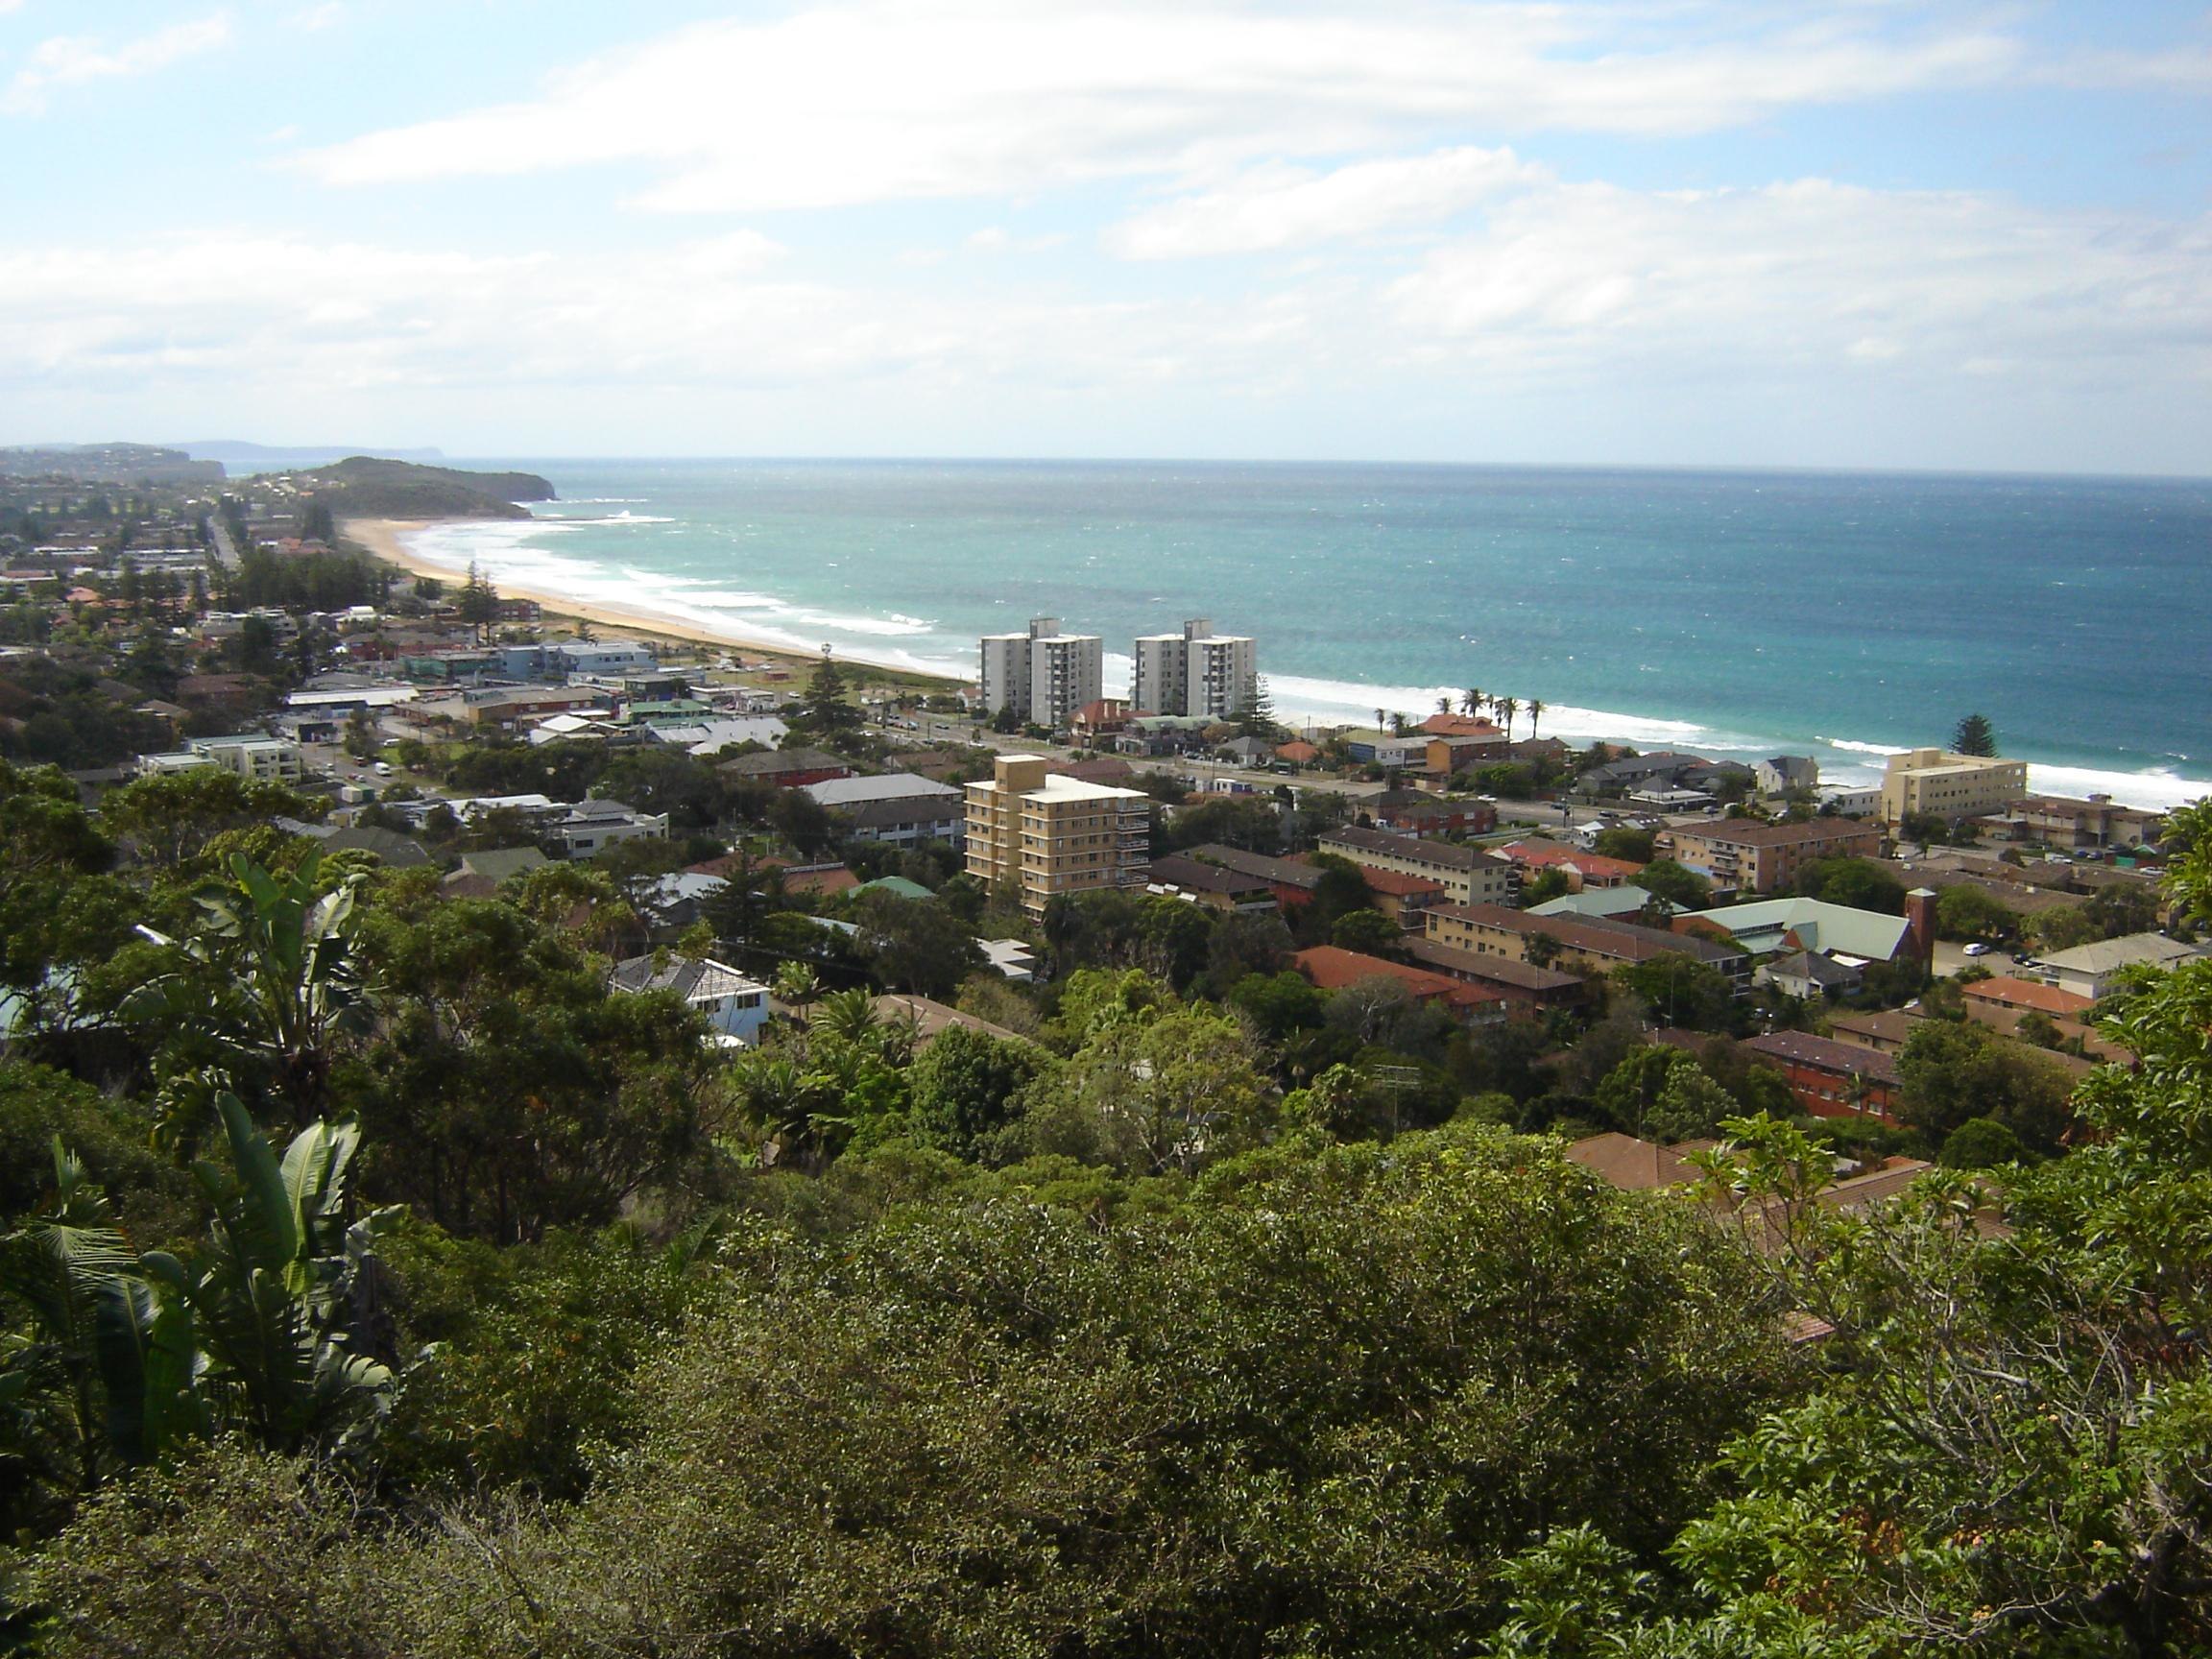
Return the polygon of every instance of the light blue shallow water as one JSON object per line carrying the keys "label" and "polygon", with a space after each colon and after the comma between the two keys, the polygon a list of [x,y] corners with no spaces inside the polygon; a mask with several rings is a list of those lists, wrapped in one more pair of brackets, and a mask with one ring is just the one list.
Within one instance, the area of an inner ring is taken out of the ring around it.
{"label": "light blue shallow water", "polygon": [[496,462],[544,473],[562,493],[534,525],[443,526],[419,539],[417,552],[459,569],[475,556],[495,578],[810,649],[818,646],[974,677],[975,637],[1043,613],[1106,637],[1111,684],[1134,636],[1207,614],[1220,631],[1255,634],[1277,705],[1287,713],[1372,718],[1377,706],[1420,714],[1465,686],[1546,702],[1545,731],[1730,752],[1814,752],[1830,778],[1869,777],[1879,748],[1942,742],[1960,713],[1984,709],[2047,789],[2104,788],[2157,805],[2204,791],[2212,759],[2212,483],[2188,481],[1347,465],[1094,463],[599,461],[509,457]]}

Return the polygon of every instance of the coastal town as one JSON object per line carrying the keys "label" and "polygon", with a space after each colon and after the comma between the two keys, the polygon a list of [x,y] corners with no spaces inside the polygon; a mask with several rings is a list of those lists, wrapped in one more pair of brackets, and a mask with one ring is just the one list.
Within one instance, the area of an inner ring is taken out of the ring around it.
{"label": "coastal town", "polygon": [[[672,986],[703,1016],[731,1063],[796,1042],[823,991],[863,990],[932,1033],[951,1026],[1024,1041],[1051,1016],[1056,984],[1084,970],[1139,968],[1243,1019],[1285,1089],[1323,1074],[1362,1098],[1411,1090],[1431,1118],[1479,1105],[1521,1128],[1674,1144],[1712,1135],[1726,1111],[1768,1105],[1825,1122],[1866,1158],[1940,1157],[1956,1132],[2050,1150],[2065,1136],[2064,1095],[2092,1066],[2129,1058],[2096,1027],[2111,999],[2200,952],[2162,888],[2161,819],[2106,800],[2037,796],[1980,715],[1962,718],[1951,743],[1891,756],[1878,789],[1827,786],[1808,757],[1737,760],[1569,744],[1542,733],[1543,702],[1472,688],[1432,710],[1376,710],[1375,724],[1287,730],[1271,711],[1258,641],[1197,617],[1131,642],[1132,696],[1102,695],[1105,641],[1046,617],[978,642],[976,679],[966,685],[558,619],[475,577],[457,587],[376,563],[348,541],[344,492],[292,479],[210,491],[191,476],[145,472],[128,496],[91,467],[14,482],[0,739],[14,765],[56,764],[96,817],[111,800],[219,801],[263,860],[407,875],[453,900],[496,901],[572,870],[611,995]],[[1621,1069],[1660,1049],[1728,1082],[1687,1116],[1621,1103]],[[1921,1073],[1970,1065],[2035,1079],[2035,1108],[1959,1109],[1959,1089]],[[53,979],[12,986],[11,1036],[55,1016]]]}

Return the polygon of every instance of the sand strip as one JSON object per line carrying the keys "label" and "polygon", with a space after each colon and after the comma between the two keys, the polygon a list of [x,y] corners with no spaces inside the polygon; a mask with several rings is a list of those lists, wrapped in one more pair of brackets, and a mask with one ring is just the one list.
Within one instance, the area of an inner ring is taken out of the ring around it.
{"label": "sand strip", "polygon": [[[647,610],[602,602],[584,603],[568,596],[501,583],[497,587],[502,597],[535,600],[549,617],[580,618],[628,636],[737,650],[785,665],[806,666],[813,658],[732,632],[666,618]],[[403,538],[442,521],[348,518],[338,522],[339,535],[371,552],[374,557],[414,574],[435,578],[456,588],[465,575],[420,560],[407,549]],[[952,687],[959,682],[840,651],[838,661],[872,667],[906,683]]]}

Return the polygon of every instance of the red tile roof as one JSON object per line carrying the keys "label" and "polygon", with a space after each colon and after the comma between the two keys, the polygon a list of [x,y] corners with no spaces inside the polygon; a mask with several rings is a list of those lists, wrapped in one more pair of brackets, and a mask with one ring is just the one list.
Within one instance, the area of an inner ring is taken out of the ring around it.
{"label": "red tile roof", "polygon": [[2095,1006],[2093,998],[2054,986],[2008,976],[1999,976],[1961,986],[1962,996],[2012,1007],[2036,1010],[2055,1017],[2075,1016]]}
{"label": "red tile roof", "polygon": [[1338,991],[1381,975],[1400,981],[1418,998],[1440,998],[1455,1009],[1470,1009],[1505,1001],[1501,993],[1420,969],[1332,946],[1319,946],[1296,952],[1292,959],[1295,968],[1320,989]]}

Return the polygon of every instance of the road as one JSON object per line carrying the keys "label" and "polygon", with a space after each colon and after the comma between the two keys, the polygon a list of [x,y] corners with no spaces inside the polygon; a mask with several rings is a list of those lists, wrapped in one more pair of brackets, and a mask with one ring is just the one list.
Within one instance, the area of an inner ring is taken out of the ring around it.
{"label": "road", "polygon": [[206,520],[212,536],[212,551],[218,564],[226,569],[235,571],[239,566],[239,557],[228,526],[220,513],[209,515]]}

